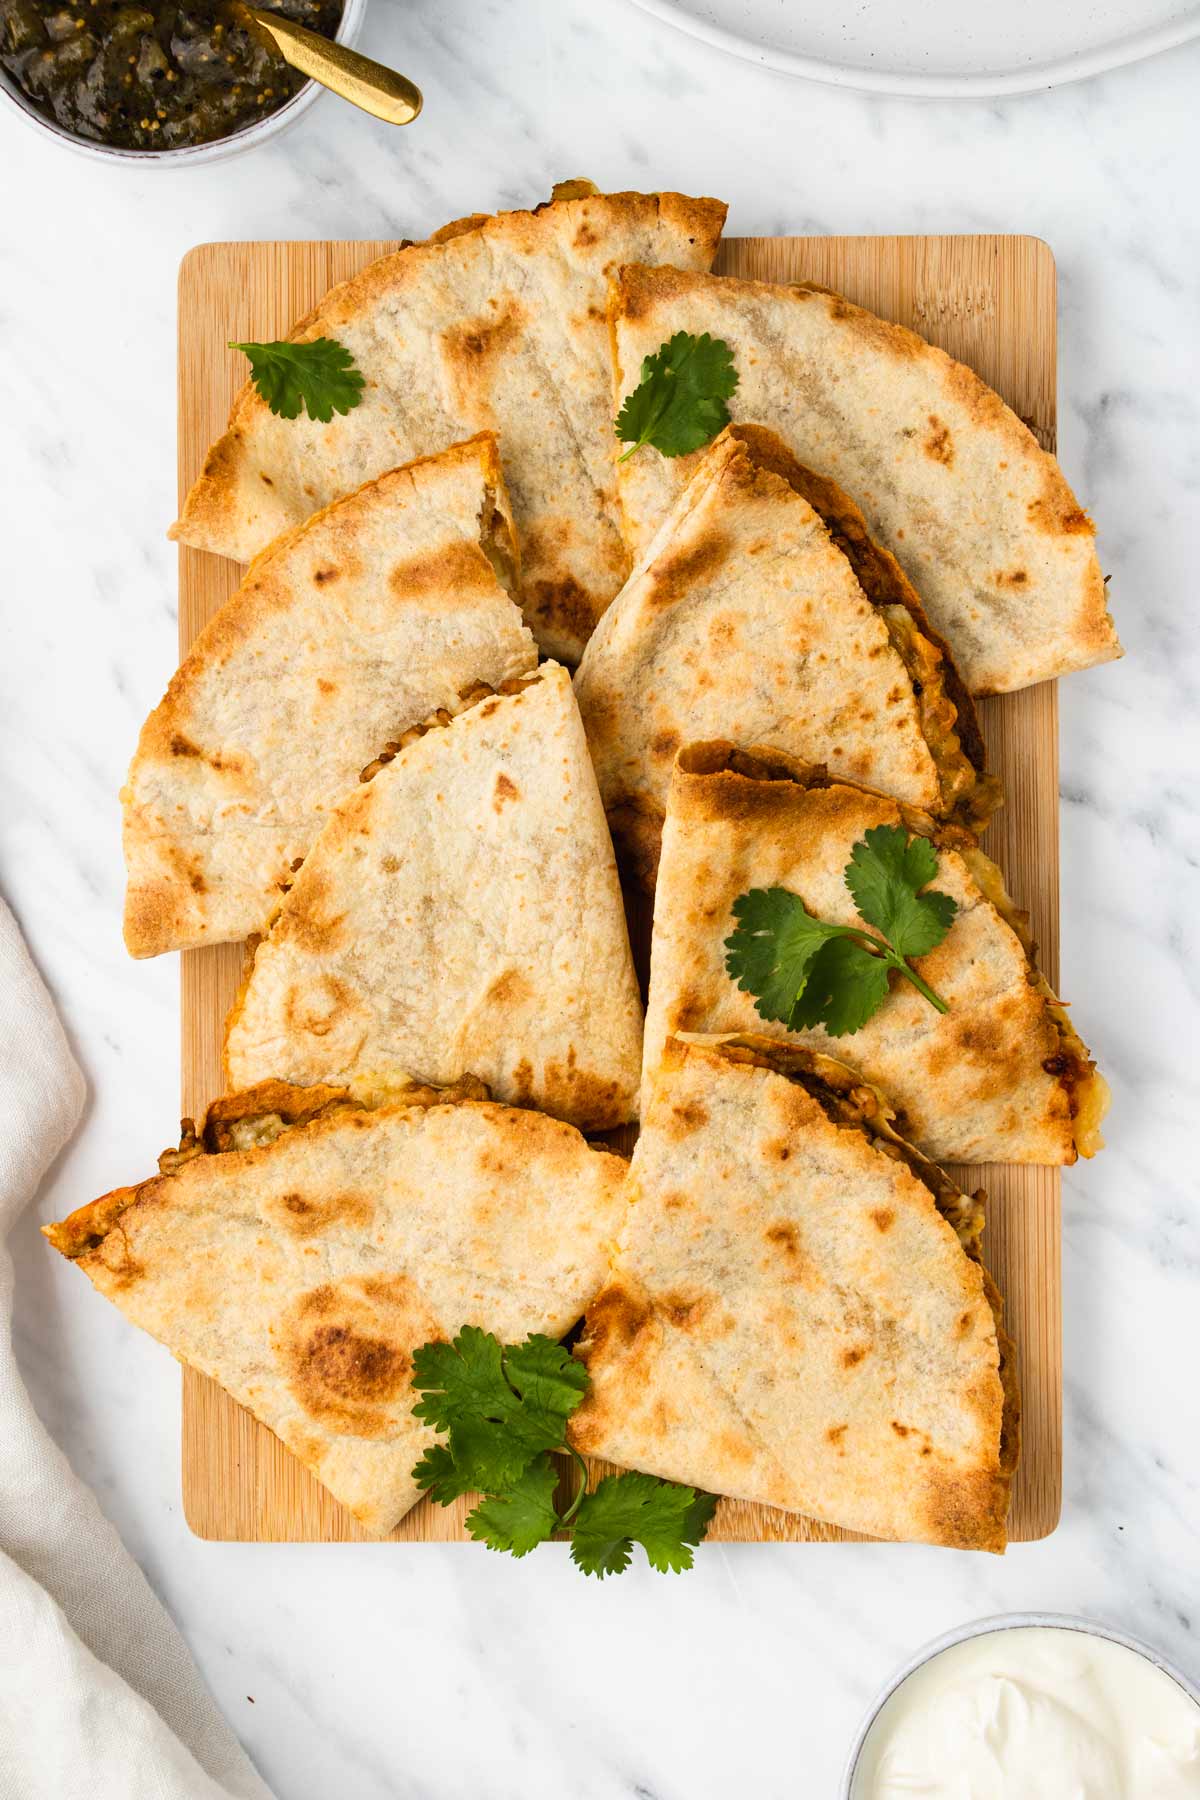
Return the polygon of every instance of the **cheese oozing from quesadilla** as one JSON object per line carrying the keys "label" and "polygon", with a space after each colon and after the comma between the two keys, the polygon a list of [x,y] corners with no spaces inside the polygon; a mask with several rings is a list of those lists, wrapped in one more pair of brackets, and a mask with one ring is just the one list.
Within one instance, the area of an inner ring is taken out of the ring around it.
{"label": "cheese oozing from quesadilla", "polygon": [[[1005,892],[999,872],[968,835],[888,798],[842,783],[771,752],[744,753],[723,742],[685,747],[677,760],[666,817],[656,893],[643,1079],[651,1079],[668,1037],[684,1032],[756,1032],[833,1054],[886,1094],[903,1137],[936,1162],[1067,1164],[1102,1147],[1099,1125],[1107,1105],[1108,1088],[1035,964],[1022,918]],[[863,927],[844,877],[853,848],[869,829],[882,824],[931,838],[939,852],[934,888],[955,900],[958,909],[942,942],[913,966],[949,1007],[943,1016],[909,982],[895,979],[880,1009],[854,1034],[830,1038],[822,1027],[795,1031],[763,1017],[725,968],[726,940],[734,930],[733,903],[749,889],[785,888],[798,895],[811,915],[834,924]]]}
{"label": "cheese oozing from quesadilla", "polygon": [[[1094,546],[1094,526],[1071,492],[1055,459],[1040,447],[1030,430],[972,371],[920,337],[811,284],[779,286],[683,269],[628,267],[620,271],[610,294],[618,407],[639,381],[643,360],[676,332],[708,333],[729,343],[740,381],[729,406],[734,421],[756,422],[777,431],[799,463],[836,482],[860,506],[871,536],[895,555],[918,592],[936,632],[946,641],[972,694],[1002,693],[1121,655]],[[622,514],[634,559],[640,558],[696,465],[696,455],[670,459],[644,447],[618,467]]]}
{"label": "cheese oozing from quesadilla", "polygon": [[690,481],[589,642],[574,683],[613,834],[647,885],[652,885],[674,755],[681,745],[715,735],[783,751],[970,827],[983,825],[999,800],[998,783],[984,773],[985,754],[972,703],[896,560],[871,542],[857,507],[832,483],[799,466],[777,434],[757,426],[732,426],[700,455]]}
{"label": "cheese oozing from quesadilla", "polygon": [[571,182],[540,208],[458,220],[425,242],[405,245],[332,290],[291,332],[294,342],[330,337],[348,349],[366,384],[359,404],[328,422],[276,416],[249,382],[234,402],[226,434],[215,443],[171,533],[184,543],[246,561],[309,514],[383,471],[488,428],[499,433],[522,546],[525,614],[545,652],[574,661],[629,568],[617,517],[606,296],[608,274],[622,262],[667,263],[708,269],[724,224],[724,203],[674,194],[599,194],[589,182]]}
{"label": "cheese oozing from quesadilla", "polygon": [[270,1083],[215,1103],[198,1134],[187,1128],[180,1151],[165,1154],[160,1175],[108,1195],[43,1231],[128,1318],[160,1341],[180,1360],[217,1381],[276,1435],[373,1536],[388,1532],[420,1497],[411,1472],[435,1435],[412,1415],[411,1353],[472,1323],[510,1343],[536,1332],[559,1338],[573,1325],[603,1280],[626,1170],[624,1159],[593,1149],[565,1123],[477,1098],[478,1084],[448,1094],[414,1087],[371,1110],[344,1089],[297,1089]]}
{"label": "cheese oozing from quesadilla", "polygon": [[243,938],[263,929],[331,809],[386,744],[439,708],[453,713],[479,682],[495,686],[536,666],[537,649],[511,597],[517,582],[518,550],[494,436],[485,433],[440,455],[381,476],[276,541],[250,568],[241,586],[204,628],[142,731],[122,797],[128,882],[124,937],[134,956]]}
{"label": "cheese oozing from quesadilla", "polygon": [[232,1087],[272,1077],[305,1084],[406,1074],[443,1084],[471,1071],[505,1101],[532,1105],[594,1132],[636,1117],[642,1014],[613,851],[569,676],[558,664],[544,664],[537,673],[418,736],[339,805],[308,857],[255,958],[227,1028],[226,1073]]}
{"label": "cheese oozing from quesadilla", "polygon": [[717,1494],[763,1503],[875,1537],[1001,1551],[1020,1437],[1014,1352],[1001,1327],[999,1297],[977,1258],[982,1208],[896,1137],[879,1096],[844,1066],[825,1056],[750,1037],[667,1042],[647,1087],[641,1132],[630,1166],[627,1203],[608,1283],[589,1307],[579,1349],[591,1386],[570,1426],[571,1440],[580,1451]]}

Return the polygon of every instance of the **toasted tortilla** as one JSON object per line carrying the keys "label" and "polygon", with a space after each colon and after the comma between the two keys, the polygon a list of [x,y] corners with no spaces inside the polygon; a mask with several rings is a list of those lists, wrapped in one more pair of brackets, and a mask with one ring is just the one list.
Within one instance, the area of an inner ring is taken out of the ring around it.
{"label": "toasted tortilla", "polygon": [[592,1383],[570,1429],[579,1450],[705,1490],[773,1506],[880,1538],[1002,1551],[1020,1430],[1013,1348],[1001,1330],[999,1298],[977,1259],[982,1207],[896,1138],[878,1096],[838,1062],[802,1049],[783,1053],[785,1074],[772,1067],[770,1041],[751,1037],[733,1044],[668,1041],[649,1087],[610,1281],[589,1307],[578,1353]]}
{"label": "toasted tortilla", "polygon": [[480,683],[494,687],[535,667],[537,648],[510,595],[517,581],[517,548],[494,436],[484,434],[432,458],[392,471],[287,533],[253,564],[240,588],[205,627],[142,731],[122,797],[128,882],[124,938],[134,956],[242,938],[263,929],[333,806],[389,741],[440,708],[453,713]]}
{"label": "toasted tortilla", "polygon": [[297,877],[255,959],[226,1031],[226,1072],[230,1086],[243,1087],[270,1076],[305,1084],[408,1075],[443,1084],[471,1071],[505,1101],[536,1106],[592,1132],[614,1127],[637,1116],[642,1016],[613,851],[568,674],[559,665],[547,664],[510,694],[492,696],[414,740],[339,806]]}
{"label": "toasted tortilla", "polygon": [[709,268],[727,210],[721,202],[672,194],[598,194],[587,181],[558,187],[554,200],[535,210],[459,220],[424,243],[405,245],[334,289],[291,330],[292,340],[332,337],[349,349],[367,384],[359,405],[328,423],[274,416],[250,383],[237,395],[226,432],[212,448],[171,535],[192,546],[247,561],[281,532],[371,477],[485,428],[498,431],[523,548],[526,615],[546,653],[574,660],[629,568],[617,516],[605,299],[607,277],[621,262],[672,262],[687,268]]}
{"label": "toasted tortilla", "polygon": [[537,1113],[417,1088],[371,1111],[342,1090],[291,1090],[277,1082],[221,1101],[198,1135],[186,1128],[182,1150],[164,1156],[165,1173],[104,1197],[44,1231],[53,1245],[79,1265],[100,1292],[183,1362],[213,1378],[271,1429],[372,1535],[388,1532],[420,1497],[411,1472],[434,1435],[412,1416],[411,1357],[415,1348],[474,1323],[510,1343],[538,1331],[557,1338],[571,1327],[603,1279],[625,1173],[624,1159],[591,1149],[574,1129]]}
{"label": "toasted tortilla", "polygon": [[858,508],[832,483],[799,466],[777,434],[756,426],[732,426],[700,456],[691,480],[591,639],[575,678],[576,693],[613,834],[647,885],[652,885],[674,756],[680,745],[719,734],[741,744],[769,746],[883,791],[938,816],[981,827],[999,800],[998,782],[984,773],[984,749],[972,703],[895,558],[871,543]]}
{"label": "toasted tortilla", "polygon": [[[925,814],[766,752],[747,754],[716,743],[689,746],[678,757],[666,820],[656,894],[643,1080],[655,1070],[668,1037],[684,1032],[755,1032],[834,1055],[888,1095],[901,1135],[935,1162],[1067,1164],[1102,1147],[1099,1125],[1109,1102],[1107,1086],[1034,963],[1025,922],[1005,892],[999,870],[959,828],[938,826]],[[782,886],[798,894],[811,914],[837,924],[862,925],[843,877],[853,847],[870,827],[893,825],[932,838],[939,852],[934,887],[954,898],[959,909],[942,944],[913,965],[950,1007],[942,1016],[908,982],[894,977],[887,1000],[856,1034],[831,1038],[822,1029],[794,1032],[762,1017],[725,969],[725,941],[734,929],[733,902],[744,891]]]}
{"label": "toasted tortilla", "polygon": [[[610,296],[618,405],[639,380],[643,359],[677,331],[708,332],[730,343],[740,380],[730,405],[734,421],[753,421],[777,430],[799,462],[840,485],[862,509],[870,534],[899,559],[972,694],[1002,693],[1121,655],[1094,546],[1094,527],[1069,488],[1055,459],[1040,448],[1029,429],[972,371],[916,335],[811,284],[779,286],[679,269],[636,267],[622,270]],[[672,460],[644,447],[619,467],[622,510],[635,561],[641,556],[695,467],[694,456]]]}

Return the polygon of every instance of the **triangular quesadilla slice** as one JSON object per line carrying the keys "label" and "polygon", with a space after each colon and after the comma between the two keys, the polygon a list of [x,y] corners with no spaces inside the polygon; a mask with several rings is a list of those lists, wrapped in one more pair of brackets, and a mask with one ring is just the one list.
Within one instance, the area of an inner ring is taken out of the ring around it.
{"label": "triangular quesadilla slice", "polygon": [[385,745],[438,709],[454,712],[480,683],[493,687],[536,666],[536,647],[511,597],[517,581],[517,548],[494,436],[483,434],[440,455],[381,476],[273,543],[202,632],[143,729],[122,797],[128,882],[124,937],[134,956],[242,938],[263,928],[328,813]]}
{"label": "triangular quesadilla slice", "polygon": [[182,1361],[214,1379],[267,1426],[373,1535],[389,1531],[420,1497],[411,1472],[434,1435],[412,1415],[411,1357],[415,1348],[473,1324],[511,1343],[535,1331],[559,1338],[572,1326],[602,1281],[626,1170],[624,1159],[591,1149],[573,1128],[531,1111],[416,1087],[371,1110],[340,1089],[298,1090],[272,1083],[216,1103],[198,1135],[186,1128],[181,1150],[164,1156],[160,1175],[106,1196],[44,1231],[53,1245],[80,1266],[99,1291]]}
{"label": "triangular quesadilla slice", "polygon": [[289,334],[297,342],[330,337],[350,353],[366,384],[354,408],[324,424],[303,413],[291,419],[274,414],[250,383],[238,394],[225,435],[213,446],[171,535],[198,548],[249,561],[274,537],[368,478],[483,429],[498,431],[523,548],[526,615],[546,652],[574,660],[628,571],[627,555],[618,525],[610,404],[611,376],[605,303],[608,276],[621,262],[672,262],[686,268],[709,268],[727,210],[721,202],[672,194],[599,194],[587,181],[564,184],[542,208],[460,220],[423,243],[405,245],[331,291]]}
{"label": "triangular quesadilla slice", "polygon": [[872,543],[856,506],[832,483],[799,466],[777,434],[757,426],[732,426],[699,458],[691,480],[590,641],[574,683],[613,836],[651,886],[674,756],[681,745],[720,734],[738,744],[770,746],[970,826],[981,827],[998,802],[998,783],[984,773],[985,754],[972,703],[895,558]]}
{"label": "triangular quesadilla slice", "polygon": [[[618,406],[640,380],[643,360],[678,332],[708,333],[730,345],[740,382],[729,404],[733,420],[759,423],[778,432],[798,461],[841,486],[861,509],[871,535],[899,559],[972,694],[1005,692],[1121,655],[1094,546],[1094,526],[1069,489],[1058,464],[1021,420],[969,369],[916,335],[811,284],[780,286],[682,269],[633,267],[622,270],[610,296]],[[670,459],[647,446],[619,465],[622,511],[635,560],[641,556],[694,468],[695,455]]]}
{"label": "triangular quesadilla slice", "polygon": [[669,1040],[648,1089],[610,1281],[589,1308],[579,1349],[592,1383],[570,1431],[579,1450],[707,1491],[771,1505],[876,1537],[999,1551],[1005,1547],[1009,1491],[1018,1451],[1019,1403],[1012,1347],[1000,1326],[1000,1301],[977,1256],[983,1208],[896,1137],[879,1096],[840,1063],[806,1050],[785,1051],[753,1036],[728,1043]]}
{"label": "triangular quesadilla slice", "polygon": [[636,1117],[642,1019],[614,856],[569,677],[559,665],[545,663],[536,674],[415,738],[337,809],[301,870],[255,960],[227,1027],[226,1070],[231,1086],[242,1087],[271,1076],[303,1084],[409,1075],[443,1084],[471,1071],[505,1101],[533,1105],[594,1132]]}
{"label": "triangular quesadilla slice", "polygon": [[[887,1095],[903,1137],[936,1161],[1065,1164],[1097,1150],[1109,1090],[1035,963],[1025,921],[1005,892],[1000,872],[963,831],[938,825],[925,814],[766,752],[750,754],[717,743],[689,746],[678,757],[667,814],[657,883],[643,1075],[653,1073],[667,1037],[683,1032],[751,1031],[822,1050],[848,1064]],[[880,1009],[852,1035],[829,1036],[822,1026],[794,1031],[762,1016],[726,968],[726,941],[735,930],[734,902],[748,890],[788,889],[813,917],[840,926],[863,926],[844,876],[854,846],[878,825],[933,839],[938,870],[930,886],[954,899],[957,909],[943,940],[913,966],[949,1007],[942,1015],[907,981],[895,978]]]}

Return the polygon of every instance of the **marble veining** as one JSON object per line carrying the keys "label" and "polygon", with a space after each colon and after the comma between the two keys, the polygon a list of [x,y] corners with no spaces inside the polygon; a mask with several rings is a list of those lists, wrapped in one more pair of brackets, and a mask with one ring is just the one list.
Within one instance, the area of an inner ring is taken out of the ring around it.
{"label": "marble veining", "polygon": [[194,1541],[180,1513],[177,1367],[46,1252],[30,1217],[17,1233],[19,1354],[39,1407],[180,1623],[215,1695],[281,1799],[702,1800],[832,1796],[847,1741],[869,1694],[922,1640],[977,1614],[1023,1607],[1086,1611],[1155,1640],[1181,1663],[1200,1670],[1196,1329],[1200,1276],[1193,1124],[1200,1115],[1197,531],[1200,494],[1200,216],[1195,201],[1200,44],[1089,82],[1010,101],[920,103],[811,87],[721,56],[617,0],[374,0],[362,44],[412,74],[428,96],[419,125],[393,133],[324,98],[292,134],[242,160],[179,174],[93,167],[0,117],[5,221],[0,240],[0,471],[5,557],[0,608],[0,881],[57,996],[91,1091],[83,1130],[52,1173],[38,1210],[50,1218],[151,1167],[177,1116],[176,959],[134,965],[122,950],[118,791],[142,716],[158,698],[175,658],[174,486],[174,286],[180,254],[205,238],[419,236],[466,211],[532,203],[563,175],[727,196],[732,232],[1019,231],[1042,234],[1058,255],[1061,305],[1060,448],[1067,472],[1096,516],[1127,660],[1062,684],[1063,990],[1115,1087],[1108,1151],[1064,1182],[1065,1506],[1059,1533],[998,1560],[900,1547],[712,1547],[687,1579],[636,1572],[602,1586],[582,1580],[555,1546],[518,1565],[468,1546],[243,1548]]}

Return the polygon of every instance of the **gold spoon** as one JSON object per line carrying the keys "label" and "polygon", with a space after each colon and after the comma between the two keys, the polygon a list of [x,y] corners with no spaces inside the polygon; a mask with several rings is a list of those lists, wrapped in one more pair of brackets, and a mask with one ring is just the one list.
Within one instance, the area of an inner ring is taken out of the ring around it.
{"label": "gold spoon", "polygon": [[370,114],[390,124],[405,125],[416,119],[424,103],[421,91],[403,75],[343,45],[277,15],[236,1],[232,9],[238,17],[266,36],[289,65]]}

